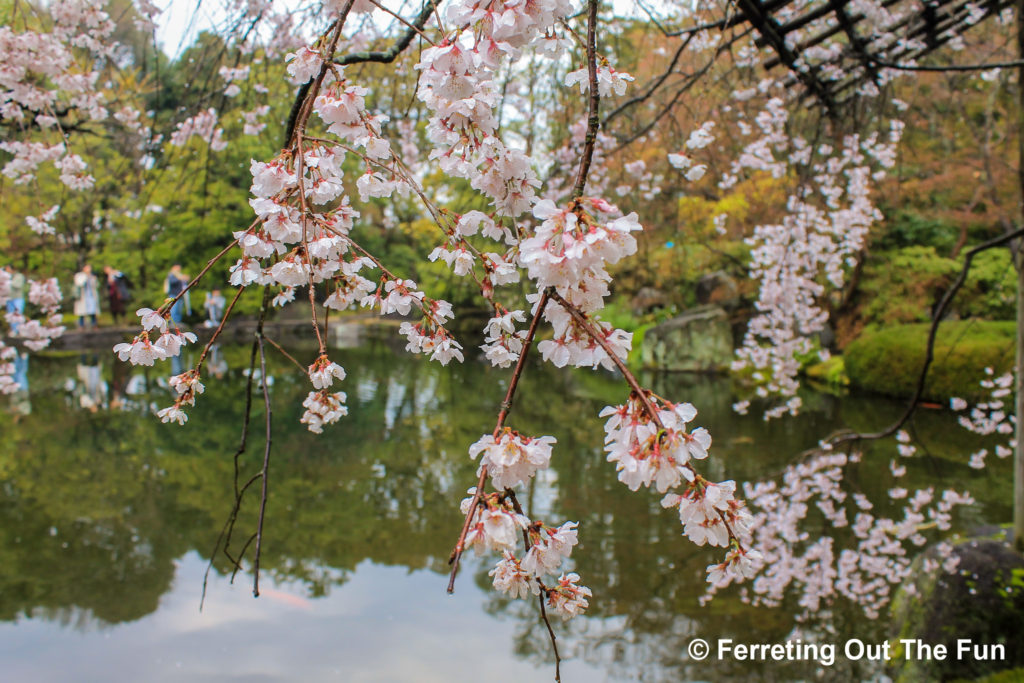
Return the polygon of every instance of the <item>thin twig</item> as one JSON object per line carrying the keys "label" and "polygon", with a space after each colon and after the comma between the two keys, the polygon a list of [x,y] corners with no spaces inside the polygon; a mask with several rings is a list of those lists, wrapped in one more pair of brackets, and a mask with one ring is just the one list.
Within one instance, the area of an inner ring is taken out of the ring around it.
{"label": "thin twig", "polygon": [[261,497],[257,522],[255,550],[253,570],[254,574],[253,597],[259,597],[259,573],[263,536],[265,511],[268,497],[268,474],[270,459],[272,437],[271,430],[271,421],[272,413],[268,387],[262,333],[257,338],[259,346],[262,391],[264,400],[265,414],[265,444],[263,464],[260,474],[261,484]]}
{"label": "thin twig", "polygon": [[[542,292],[532,319],[504,399],[502,403],[493,434],[497,438],[509,413],[519,380],[525,366],[525,361],[550,294],[549,289]],[[464,546],[464,542],[482,495],[487,474],[487,465],[481,465],[478,481],[461,531],[456,544],[449,558],[449,563],[452,567],[447,588],[448,594],[453,593],[455,580]]]}
{"label": "thin twig", "polygon": [[[219,252],[219,253],[210,259],[206,265],[182,290],[178,295],[165,301],[165,302],[158,310],[161,312],[168,310],[183,296],[192,289],[209,270],[215,264],[232,248],[238,243],[238,239],[236,238]],[[258,223],[259,219],[256,219],[246,230],[252,229]]]}
{"label": "thin twig", "polygon": [[[548,595],[549,591],[539,577],[534,577],[541,590],[538,594],[541,618],[545,625],[550,638],[555,658],[555,681],[560,683],[560,664],[561,660],[556,637],[546,612],[545,599]],[[516,513],[523,516],[526,516],[513,490],[507,487],[504,492],[507,499],[510,500]],[[526,552],[528,552],[532,544],[530,539],[528,529],[523,529],[523,535]]]}
{"label": "thin twig", "polygon": [[884,68],[906,71],[929,72],[954,72],[981,71],[1008,68],[1018,68],[1024,66],[1024,60],[1014,60],[988,63],[974,64],[928,65],[916,65],[897,63],[888,61],[871,54],[864,54],[866,59]]}
{"label": "thin twig", "polygon": [[[231,511],[221,530],[211,554],[204,575],[201,594],[200,611],[203,606],[210,572],[218,552],[223,548],[224,554],[233,562],[235,570],[239,569],[239,564],[229,553],[230,540],[241,504],[241,498],[246,487],[240,488],[238,484],[240,472],[239,459],[246,449],[251,413],[255,362],[258,351],[258,338],[253,341],[250,358],[249,371],[246,386],[246,398],[240,443],[233,456],[234,477],[233,475],[234,501]],[[267,302],[269,298],[269,287],[264,287],[263,303],[257,325],[257,334],[261,333],[267,310]]]}
{"label": "thin twig", "polygon": [[272,339],[264,335],[263,339],[275,348],[284,356],[295,365],[298,369],[304,373],[308,373],[308,369],[300,363],[282,347]]}
{"label": "thin twig", "polygon": [[218,326],[204,348],[199,358],[195,368],[197,373],[201,370],[204,361],[213,345],[223,330],[227,321],[231,314],[233,308],[244,290],[244,287],[239,287],[237,292],[227,307]]}
{"label": "thin twig", "polygon": [[542,619],[547,629],[551,642],[555,658],[555,679],[556,683],[560,683],[560,656],[557,645],[556,637],[547,615],[545,603],[545,590],[538,594],[540,611]]}

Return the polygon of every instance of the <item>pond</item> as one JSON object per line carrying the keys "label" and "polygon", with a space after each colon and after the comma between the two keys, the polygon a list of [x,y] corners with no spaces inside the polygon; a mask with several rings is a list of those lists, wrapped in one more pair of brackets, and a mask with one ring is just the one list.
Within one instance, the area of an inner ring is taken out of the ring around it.
{"label": "pond", "polygon": [[[204,574],[233,501],[233,459],[240,435],[249,346],[221,346],[210,361],[212,378],[185,426],[160,424],[153,411],[170,403],[166,367],[134,368],[116,363],[107,349],[32,357],[24,369],[22,391],[0,402],[0,662],[6,681],[287,681],[528,681],[553,679],[553,656],[534,601],[507,601],[491,589],[487,573],[495,558],[466,556],[453,596],[445,594],[449,554],[462,524],[458,503],[476,476],[466,448],[492,428],[509,374],[475,359],[445,369],[400,352],[401,344],[372,336],[331,353],[347,370],[348,415],[318,438],[298,423],[309,381],[274,350],[267,351],[274,428],[260,598],[252,598],[252,573],[241,572],[231,581],[231,562],[216,555],[200,612]],[[734,586],[701,605],[706,566],[722,555],[684,540],[676,515],[661,508],[658,494],[628,491],[603,456],[601,407],[622,402],[627,393],[622,379],[602,371],[562,371],[534,362],[526,370],[509,424],[524,433],[557,437],[551,465],[521,497],[534,518],[580,522],[580,540],[571,560],[594,594],[586,616],[557,625],[564,681],[865,679],[881,672],[878,663],[859,661],[772,663],[689,659],[686,646],[695,637],[764,644],[817,635],[879,644],[888,636],[886,613],[874,621],[845,597],[822,604],[806,622],[799,594],[785,594],[777,607],[750,606]],[[708,478],[754,482],[776,478],[806,450],[836,428],[875,429],[892,421],[902,404],[866,397],[805,393],[803,416],[769,422],[732,412],[735,397],[729,380],[679,375],[642,377],[663,397],[694,403],[715,441],[705,468]],[[1010,519],[1010,462],[994,459],[984,471],[967,468],[967,454],[975,443],[948,411],[924,411],[914,422],[920,452],[902,461],[909,471],[897,481],[888,467],[896,452],[892,441],[867,444],[861,460],[845,467],[844,490],[865,495],[879,511],[899,509],[887,492],[893,487],[971,490],[978,502],[955,510],[954,531]],[[239,462],[244,477],[258,470],[264,444],[254,435]],[[800,524],[810,538],[835,531],[825,516],[812,514]],[[253,532],[255,505],[240,512],[238,539]],[[313,359],[314,349],[288,346],[303,363]],[[257,401],[253,421],[262,429],[262,404]]]}

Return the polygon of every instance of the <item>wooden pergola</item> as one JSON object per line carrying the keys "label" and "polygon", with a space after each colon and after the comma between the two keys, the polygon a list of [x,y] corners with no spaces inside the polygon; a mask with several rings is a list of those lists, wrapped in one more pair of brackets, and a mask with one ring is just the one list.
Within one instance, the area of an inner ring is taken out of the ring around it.
{"label": "wooden pergola", "polygon": [[[784,65],[789,71],[788,84],[800,83],[831,112],[863,87],[883,86],[897,70],[918,69],[917,61],[965,33],[974,26],[1016,5],[1009,0],[986,0],[979,2],[959,0],[734,0],[733,14],[716,25],[723,30],[747,24],[757,32],[756,46],[773,50],[774,55],[762,63],[767,70]],[[991,65],[953,66],[947,69],[958,70],[1017,65],[1004,63]],[[944,71],[948,67],[933,67]]]}

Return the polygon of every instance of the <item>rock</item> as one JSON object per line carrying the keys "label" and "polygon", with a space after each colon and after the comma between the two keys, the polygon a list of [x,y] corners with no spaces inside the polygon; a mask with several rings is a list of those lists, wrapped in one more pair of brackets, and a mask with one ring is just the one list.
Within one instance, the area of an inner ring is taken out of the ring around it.
{"label": "rock", "polygon": [[631,300],[630,305],[632,312],[636,315],[642,315],[655,309],[667,306],[670,302],[668,296],[661,290],[651,287],[641,287]]}
{"label": "rock", "polygon": [[640,351],[640,361],[645,368],[695,372],[711,372],[726,369],[733,359],[733,349],[731,327],[726,312],[720,306],[708,305],[695,308],[647,330],[642,341]]}
{"label": "rock", "polygon": [[[952,553],[959,559],[959,564],[952,574],[941,569],[942,559],[932,549],[915,563],[914,573],[898,594],[892,608],[892,655],[893,678],[902,683],[927,680],[971,679],[1024,666],[1024,557],[1003,540],[1006,534],[1000,530],[993,537],[968,539],[955,546]],[[931,646],[942,645],[946,648],[947,658],[917,659],[900,640],[916,639]],[[971,642],[966,653],[959,649],[965,639]]]}
{"label": "rock", "polygon": [[697,282],[696,287],[697,303],[702,304],[716,304],[730,310],[738,306],[740,301],[738,284],[734,278],[724,271],[717,271],[703,275]]}

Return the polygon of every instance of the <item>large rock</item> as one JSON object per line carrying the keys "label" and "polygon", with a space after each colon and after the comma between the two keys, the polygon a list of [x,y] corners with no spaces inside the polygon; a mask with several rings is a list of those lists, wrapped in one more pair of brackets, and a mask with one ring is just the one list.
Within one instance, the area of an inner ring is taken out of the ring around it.
{"label": "large rock", "polygon": [[[901,683],[963,679],[969,680],[1011,669],[1006,679],[1019,681],[1024,658],[1024,557],[1009,545],[1002,530],[990,537],[978,537],[965,540],[954,547],[953,553],[960,562],[952,574],[942,570],[943,559],[933,548],[915,562],[913,574],[897,595],[891,610],[892,656],[890,663],[894,680]],[[946,658],[923,658],[913,643],[909,653],[905,643],[909,640],[945,646]]]}
{"label": "large rock", "polygon": [[643,367],[676,371],[702,372],[717,371],[727,368],[733,357],[733,349],[731,327],[725,310],[716,305],[706,305],[689,310],[674,318],[649,329],[645,333],[640,350],[640,359]]}

